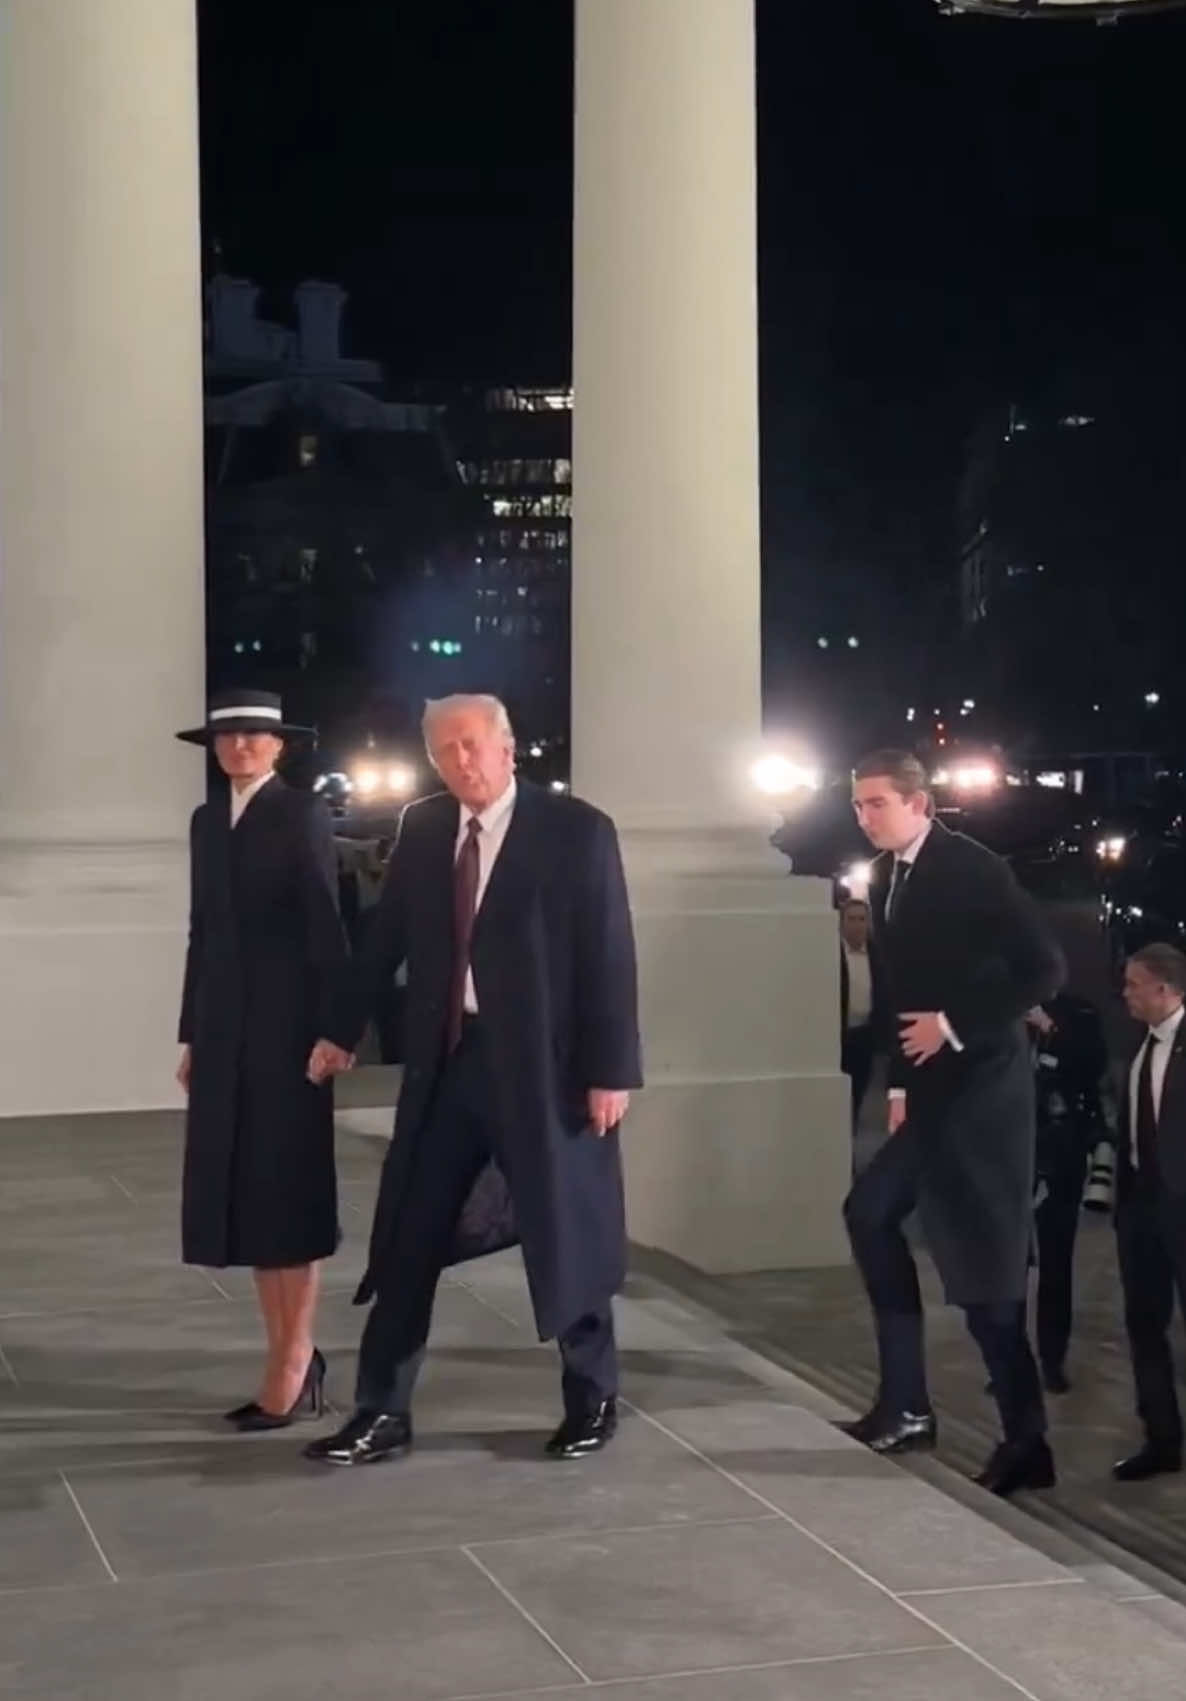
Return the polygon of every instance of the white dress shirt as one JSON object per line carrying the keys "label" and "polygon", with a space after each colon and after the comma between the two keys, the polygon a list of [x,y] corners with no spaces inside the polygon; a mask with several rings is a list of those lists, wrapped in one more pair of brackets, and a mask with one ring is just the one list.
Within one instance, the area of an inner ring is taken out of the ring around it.
{"label": "white dress shirt", "polygon": [[848,984],[847,1028],[851,1030],[869,1025],[872,1017],[872,980],[869,954],[867,950],[858,950],[845,941],[842,944],[847,966]]}
{"label": "white dress shirt", "polygon": [[1132,1165],[1139,1168],[1137,1145],[1138,1086],[1141,1067],[1152,1037],[1156,1039],[1151,1068],[1151,1086],[1155,1123],[1159,1121],[1161,1104],[1168,1065],[1178,1031],[1186,1012],[1180,1005],[1168,1018],[1151,1028],[1131,1067],[1129,1079],[1129,1119]]}
{"label": "white dress shirt", "polygon": [[274,776],[274,772],[270,771],[242,789],[236,789],[232,783],[230,795],[230,816],[232,829],[237,826],[248,806],[263,788]]}
{"label": "white dress shirt", "polygon": [[[478,816],[463,806],[460,812],[459,828],[455,846],[455,862],[467,837],[470,821],[476,818],[481,828],[478,838],[479,874],[475,905],[475,914],[480,910],[495,863],[501,851],[512,817],[517,795],[517,782],[513,779],[500,798]],[[472,966],[467,973],[464,1007],[467,1014],[475,1015],[479,1012]]]}

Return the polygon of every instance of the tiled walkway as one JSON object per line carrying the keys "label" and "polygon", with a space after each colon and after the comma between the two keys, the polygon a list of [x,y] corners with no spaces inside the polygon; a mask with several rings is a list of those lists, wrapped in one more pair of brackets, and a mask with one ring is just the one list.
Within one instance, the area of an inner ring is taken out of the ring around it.
{"label": "tiled walkway", "polygon": [[[176,1263],[178,1119],[166,1116],[0,1126],[0,1694],[63,1701],[413,1701],[599,1693],[631,1701],[1011,1701],[1177,1701],[1186,1686],[1186,1611],[1133,1579],[1094,1565],[1017,1519],[1004,1529],[994,1506],[874,1458],[836,1434],[812,1390],[731,1340],[706,1313],[641,1278],[620,1308],[628,1407],[614,1448],[579,1465],[554,1465],[539,1454],[558,1402],[553,1354],[535,1343],[516,1259],[494,1259],[444,1288],[418,1414],[420,1445],[409,1461],[357,1473],[317,1470],[299,1457],[304,1431],[245,1438],[223,1432],[217,1413],[252,1390],[258,1329],[242,1273],[209,1276]],[[341,1155],[350,1236],[333,1269],[320,1332],[337,1398],[347,1396],[360,1315],[348,1304],[380,1153],[375,1141],[346,1136]]]}

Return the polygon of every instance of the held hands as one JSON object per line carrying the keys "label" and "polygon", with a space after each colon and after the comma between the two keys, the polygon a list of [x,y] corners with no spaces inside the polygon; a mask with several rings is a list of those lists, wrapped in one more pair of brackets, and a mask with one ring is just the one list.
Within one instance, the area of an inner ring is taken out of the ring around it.
{"label": "held hands", "polygon": [[587,1100],[590,1130],[600,1138],[615,1130],[624,1118],[629,1107],[630,1097],[629,1092],[593,1088],[588,1091]]}
{"label": "held hands", "polygon": [[904,1054],[917,1068],[935,1056],[948,1041],[938,1012],[909,1012],[898,1016],[901,1027],[901,1046]]}
{"label": "held hands", "polygon": [[356,1057],[323,1037],[316,1042],[311,1052],[307,1068],[307,1079],[315,1086],[320,1086],[338,1074],[346,1072],[354,1067]]}
{"label": "held hands", "polygon": [[907,1115],[907,1101],[904,1093],[891,1093],[888,1100],[888,1131],[892,1136],[904,1125]]}
{"label": "held hands", "polygon": [[188,1096],[189,1090],[192,1065],[192,1049],[191,1045],[184,1045],[176,1072],[176,1079],[183,1092]]}

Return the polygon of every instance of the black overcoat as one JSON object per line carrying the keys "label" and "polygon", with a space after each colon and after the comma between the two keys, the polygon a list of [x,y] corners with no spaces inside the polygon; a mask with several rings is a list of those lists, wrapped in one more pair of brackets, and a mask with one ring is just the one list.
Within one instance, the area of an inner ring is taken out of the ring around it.
{"label": "black overcoat", "polygon": [[[493,1072],[499,1130],[515,1179],[514,1196],[493,1164],[483,1170],[460,1220],[450,1263],[521,1242],[540,1339],[548,1339],[607,1302],[623,1281],[626,1249],[619,1136],[596,1137],[588,1131],[587,1089],[633,1089],[641,1084],[634,937],[617,838],[612,822],[587,804],[520,783],[511,820],[475,922],[470,959]],[[367,1271],[356,1297],[363,1304],[382,1285],[385,1264],[405,1227],[400,1220],[405,1189],[443,1061],[452,966],[453,868],[460,817],[457,801],[443,794],[407,808],[357,977],[355,1007],[334,1038],[352,1048],[379,988],[407,962],[404,1083],[377,1201]]]}
{"label": "black overcoat", "polygon": [[[1035,905],[1017,884],[1006,863],[976,842],[934,823],[886,923],[885,908],[894,859],[887,853],[876,859],[870,896],[878,949],[875,995],[876,1020],[891,1058],[890,1084],[907,1090],[907,1118],[919,1134],[922,1156],[919,1198],[920,1220],[950,1304],[1006,1303],[1024,1298],[1031,1245],[1035,1152],[1035,1089],[1023,1017],[1028,1009],[1052,997],[1063,981],[1063,960]],[[931,1061],[915,1068],[901,1053],[899,1015],[942,1011],[965,1050],[945,1046]]]}
{"label": "black overcoat", "polygon": [[191,922],[179,1039],[192,1047],[182,1203],[183,1258],[206,1266],[293,1267],[334,1253],[339,1240],[334,1158],[332,1086],[313,1087],[305,1077],[311,1049],[341,1005],[347,951],[337,912],[337,875],[329,814],[319,798],[288,788],[275,776],[252,799],[233,831],[225,793],[196,810],[191,827]]}

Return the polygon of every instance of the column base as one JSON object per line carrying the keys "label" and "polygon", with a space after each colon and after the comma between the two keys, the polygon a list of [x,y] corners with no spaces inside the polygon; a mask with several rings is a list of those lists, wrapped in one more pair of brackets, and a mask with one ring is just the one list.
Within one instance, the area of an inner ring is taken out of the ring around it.
{"label": "column base", "polygon": [[623,1138],[629,1237],[712,1274],[842,1264],[850,1258],[840,1210],[851,1177],[850,1093],[839,1067],[839,944],[828,882],[753,871],[755,857],[739,842],[734,855],[717,855],[722,874],[690,869],[685,846],[672,859],[677,871],[664,875],[657,834],[623,835],[638,940],[647,1089],[638,1097]]}
{"label": "column base", "polygon": [[188,882],[185,844],[5,845],[0,854],[0,1117],[182,1108],[183,1100],[174,1078],[179,1050],[176,1039],[186,936]]}

